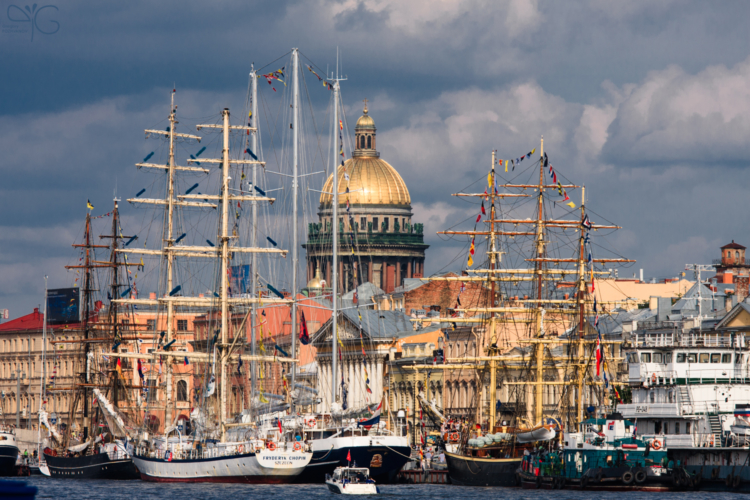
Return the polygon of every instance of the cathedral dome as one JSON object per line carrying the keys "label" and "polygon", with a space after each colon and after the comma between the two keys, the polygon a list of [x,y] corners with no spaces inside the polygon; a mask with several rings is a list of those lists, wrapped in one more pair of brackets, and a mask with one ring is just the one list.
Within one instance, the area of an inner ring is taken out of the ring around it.
{"label": "cathedral dome", "polygon": [[[346,192],[347,184],[345,173],[349,176],[349,202],[353,205],[394,205],[409,207],[411,203],[410,196],[406,184],[398,173],[388,162],[376,157],[356,157],[346,161],[344,166],[338,166],[338,193]],[[332,192],[333,176],[332,174],[325,183],[320,200],[321,208],[331,207],[332,203],[332,195],[328,194]],[[346,202],[345,196],[339,194],[339,204],[343,206]]]}
{"label": "cathedral dome", "polygon": [[[410,208],[411,202],[409,192],[405,183],[394,167],[384,160],[380,159],[379,154],[376,149],[376,129],[373,118],[369,116],[366,103],[362,115],[357,121],[355,128],[355,149],[353,153],[353,158],[346,160],[344,164],[338,167],[338,193],[346,192],[347,184],[350,192],[348,196],[351,205],[384,205]],[[326,193],[332,193],[333,174],[327,180],[323,188],[324,193],[320,198],[320,209],[330,208],[332,204],[332,195]],[[345,196],[339,195],[339,204],[343,206],[346,202]],[[350,177],[348,183],[346,177]]]}

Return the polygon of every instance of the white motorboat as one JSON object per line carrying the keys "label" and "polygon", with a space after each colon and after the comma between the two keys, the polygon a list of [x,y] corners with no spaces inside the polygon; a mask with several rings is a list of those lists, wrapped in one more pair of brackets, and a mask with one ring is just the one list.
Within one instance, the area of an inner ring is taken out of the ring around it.
{"label": "white motorboat", "polygon": [[374,495],[379,493],[378,489],[374,481],[370,477],[369,468],[345,467],[337,467],[334,471],[333,475],[326,475],[326,483],[330,491],[340,494],[357,495]]}

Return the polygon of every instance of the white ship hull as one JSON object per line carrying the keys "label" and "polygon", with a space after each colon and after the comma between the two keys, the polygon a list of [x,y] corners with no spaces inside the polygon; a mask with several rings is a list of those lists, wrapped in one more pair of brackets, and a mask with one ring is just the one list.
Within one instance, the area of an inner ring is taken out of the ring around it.
{"label": "white ship hull", "polygon": [[137,456],[133,459],[141,474],[142,480],[160,482],[217,482],[266,484],[290,482],[303,471],[312,458],[312,454],[299,451],[276,451],[264,450],[258,453],[251,453],[220,456],[213,458],[185,459],[174,459],[170,461],[160,458]]}

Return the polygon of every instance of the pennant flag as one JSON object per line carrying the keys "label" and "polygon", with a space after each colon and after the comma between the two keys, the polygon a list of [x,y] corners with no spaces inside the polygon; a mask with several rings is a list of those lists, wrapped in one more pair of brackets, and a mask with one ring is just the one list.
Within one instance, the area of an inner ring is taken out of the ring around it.
{"label": "pennant flag", "polygon": [[288,353],[284,350],[277,344],[275,344],[275,349],[277,350],[286,357],[290,357]]}
{"label": "pennant flag", "polygon": [[492,172],[488,173],[488,178],[487,176],[488,183],[488,187],[491,188],[492,188]]}
{"label": "pennant flag", "polygon": [[512,170],[513,172],[515,168],[515,161],[511,159],[510,162],[511,162]]}
{"label": "pennant flag", "polygon": [[249,149],[246,149],[245,152],[246,153],[250,155],[254,160],[258,161],[258,157]]}
{"label": "pennant flag", "polygon": [[300,328],[299,338],[302,345],[308,345],[310,341],[309,333],[308,330],[304,313],[304,311],[301,311],[301,318],[300,325],[299,330]]}
{"label": "pennant flag", "polygon": [[118,357],[116,365],[116,369],[119,374],[122,375],[122,371],[121,358]]}
{"label": "pennant flag", "polygon": [[143,160],[144,163],[148,161],[154,154],[154,152],[150,152]]}
{"label": "pennant flag", "polygon": [[350,462],[351,462],[351,450],[348,450],[347,457],[347,461]]}
{"label": "pennant flag", "polygon": [[533,155],[535,152],[535,148],[527,155],[529,156]]}
{"label": "pennant flag", "polygon": [[270,291],[282,299],[286,298],[284,296],[284,295],[271,285],[267,283],[267,287],[269,291]]}
{"label": "pennant flag", "polygon": [[314,71],[310,65],[306,65],[309,71],[313,73],[318,79],[320,81],[323,79]]}
{"label": "pennant flag", "polygon": [[566,204],[566,205],[573,209],[577,208],[576,207],[575,203],[571,202],[567,203]]}
{"label": "pennant flag", "polygon": [[125,243],[125,246],[129,246],[131,243],[137,239],[137,235],[132,237]]}
{"label": "pennant flag", "polygon": [[143,372],[142,364],[140,359],[137,359],[137,369],[139,376],[143,382],[144,378],[145,379]]}
{"label": "pennant flag", "polygon": [[268,237],[267,236],[267,240],[275,247],[278,247],[277,242],[275,242],[272,238]]}
{"label": "pennant flag", "polygon": [[184,359],[184,366],[188,366],[189,365],[189,361],[187,356],[185,356]]}
{"label": "pennant flag", "polygon": [[180,242],[180,241],[186,237],[186,233],[184,233],[178,237],[175,241],[175,244]]}
{"label": "pennant flag", "polygon": [[592,223],[591,223],[587,214],[585,214],[582,223],[582,225],[585,229],[590,230],[592,226]]}
{"label": "pennant flag", "polygon": [[121,297],[125,297],[129,292],[130,294],[131,289],[129,286],[125,291],[121,293]]}
{"label": "pennant flag", "polygon": [[266,192],[260,188],[256,186],[253,186],[255,190],[263,196],[266,196]]}
{"label": "pennant flag", "polygon": [[173,296],[177,294],[177,293],[181,291],[181,286],[179,285],[175,287],[174,287],[172,291],[169,292],[169,296]]}
{"label": "pennant flag", "polygon": [[185,194],[189,194],[200,185],[197,183],[196,183],[188,189]]}
{"label": "pennant flag", "polygon": [[206,242],[209,246],[214,247],[215,247],[214,243],[213,243],[209,240],[207,238]]}
{"label": "pennant flag", "polygon": [[241,357],[240,355],[237,369],[238,375],[241,375],[241,371],[243,364],[243,362]]}
{"label": "pennant flag", "polygon": [[87,200],[87,207],[89,210],[93,210],[94,208],[95,207],[91,204],[90,200]]}
{"label": "pennant flag", "polygon": [[138,197],[146,191],[145,187],[144,189],[140,190],[136,195],[136,197]]}
{"label": "pennant flag", "polygon": [[544,167],[547,167],[548,165],[548,156],[546,152],[544,154]]}
{"label": "pennant flag", "polygon": [[600,376],[600,368],[603,357],[602,347],[601,342],[601,335],[600,331],[597,338],[596,347],[596,376]]}
{"label": "pennant flag", "polygon": [[277,419],[278,427],[280,434],[283,434],[282,423],[281,424],[281,419]]}
{"label": "pennant flag", "polygon": [[482,200],[481,207],[481,213],[482,215],[486,215],[486,213],[484,205],[484,200]]}

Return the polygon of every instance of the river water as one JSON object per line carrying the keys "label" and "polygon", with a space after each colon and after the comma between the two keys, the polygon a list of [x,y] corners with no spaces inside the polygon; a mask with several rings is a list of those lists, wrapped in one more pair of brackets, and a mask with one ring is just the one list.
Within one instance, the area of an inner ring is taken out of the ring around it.
{"label": "river water", "polygon": [[[27,483],[38,487],[37,499],[61,499],[90,500],[98,499],[115,500],[177,499],[184,500],[236,500],[261,498],[265,500],[293,500],[341,497],[330,492],[325,485],[264,485],[151,483],[139,481],[67,480],[34,476],[24,479]],[[388,500],[461,500],[465,499],[490,500],[548,500],[553,497],[557,500],[589,499],[628,500],[667,498],[671,500],[711,500],[738,499],[741,495],[730,493],[696,492],[658,493],[630,492],[625,493],[585,492],[558,490],[525,490],[514,488],[478,488],[447,485],[384,485],[380,486],[381,497]]]}

